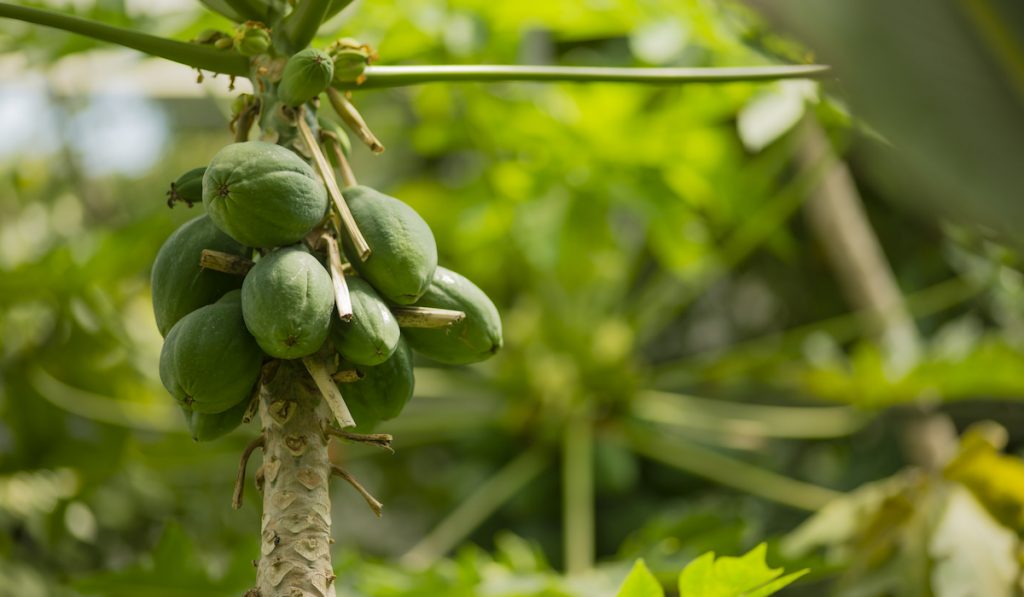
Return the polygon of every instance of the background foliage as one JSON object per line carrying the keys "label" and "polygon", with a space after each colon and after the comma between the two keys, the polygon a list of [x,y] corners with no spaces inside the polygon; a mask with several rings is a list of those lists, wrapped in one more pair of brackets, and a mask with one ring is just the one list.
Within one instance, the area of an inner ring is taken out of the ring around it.
{"label": "background foliage", "polygon": [[[901,172],[879,171],[879,156],[894,150],[885,110],[907,99],[897,92],[858,117],[861,78],[838,82],[668,86],[497,84],[436,85],[357,93],[354,99],[388,149],[378,158],[357,147],[354,165],[362,181],[411,203],[435,229],[442,260],[484,287],[503,311],[507,348],[491,363],[457,370],[420,362],[418,395],[402,417],[381,429],[397,436],[395,457],[339,445],[333,453],[385,503],[385,517],[375,521],[349,487],[337,486],[333,496],[339,593],[355,595],[611,595],[638,557],[671,592],[685,564],[712,567],[709,552],[738,557],[766,540],[769,563],[813,570],[786,590],[786,595],[1012,595],[1019,590],[1024,468],[1018,458],[1024,331],[1024,283],[1012,239],[973,226],[987,217],[947,208],[971,200],[959,184],[942,189],[948,220],[907,204],[932,190],[918,186],[930,167],[950,168],[945,150],[901,143],[914,162]],[[259,512],[252,495],[240,513],[228,508],[237,457],[254,427],[210,444],[193,444],[155,374],[160,341],[149,307],[148,269],[163,239],[196,211],[164,205],[167,183],[230,141],[224,80],[168,86],[154,64],[65,34],[0,22],[0,125],[0,411],[0,595],[238,595],[250,586]],[[746,7],[701,1],[499,3],[364,0],[326,25],[316,45],[350,34],[379,48],[384,63],[538,63],[640,66],[726,66],[809,60],[813,51],[775,31],[801,28],[782,13],[765,22]],[[918,331],[919,352],[895,356],[860,316],[805,208],[828,166],[845,161]],[[185,2],[102,1],[61,4],[61,10],[183,39],[228,23]],[[832,151],[804,159],[811,122],[826,132]],[[980,203],[1019,182],[1019,173],[976,191]],[[991,143],[1010,146],[1011,121],[997,120]],[[592,553],[599,566],[567,577],[559,573]],[[837,24],[824,13],[808,27],[821,35]],[[83,64],[110,67],[75,79]],[[833,45],[828,58],[862,55]],[[1019,96],[1006,113],[1021,116]]]}

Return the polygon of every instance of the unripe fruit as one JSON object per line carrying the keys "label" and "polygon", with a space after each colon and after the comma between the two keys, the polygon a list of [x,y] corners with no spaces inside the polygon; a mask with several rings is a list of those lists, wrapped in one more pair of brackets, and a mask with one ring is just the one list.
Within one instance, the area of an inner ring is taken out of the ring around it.
{"label": "unripe fruit", "polygon": [[202,180],[207,167],[197,167],[186,172],[173,182],[171,184],[170,189],[167,193],[168,198],[167,203],[170,208],[177,202],[185,202],[190,209],[194,203],[202,203]]}
{"label": "unripe fruit", "polygon": [[246,326],[261,348],[271,356],[287,359],[301,358],[317,351],[325,341],[330,329],[330,322],[334,307],[334,291],[330,276],[317,259],[301,248],[289,247],[280,249],[264,256],[247,275],[242,285],[242,310]]}
{"label": "unripe fruit", "polygon": [[311,167],[294,153],[283,147],[265,142],[251,141],[227,145],[215,155],[206,171],[203,181],[203,202],[213,222],[234,239],[248,246],[259,247],[286,246],[300,241],[325,215],[328,205],[327,193],[323,183]]}
{"label": "unripe fruit", "polygon": [[269,30],[262,23],[248,22],[240,27],[239,31],[234,38],[234,45],[236,50],[241,54],[249,57],[258,55],[267,51],[271,44],[271,38]]}
{"label": "unripe fruit", "polygon": [[320,50],[308,48],[293,55],[287,62],[282,73],[282,77],[277,90],[278,98],[284,103],[291,106],[299,106],[312,99],[325,90],[332,80],[334,69],[333,61],[327,54]]}

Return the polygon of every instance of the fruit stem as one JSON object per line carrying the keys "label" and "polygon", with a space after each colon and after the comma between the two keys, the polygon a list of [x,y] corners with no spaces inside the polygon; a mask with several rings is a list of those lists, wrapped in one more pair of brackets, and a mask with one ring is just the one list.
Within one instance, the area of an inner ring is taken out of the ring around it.
{"label": "fruit stem", "polygon": [[332,375],[333,380],[338,383],[353,383],[363,379],[364,375],[362,372],[356,369],[348,369],[339,371]]}
{"label": "fruit stem", "polygon": [[462,311],[425,307],[414,307],[395,307],[391,309],[392,313],[400,326],[410,328],[443,328],[448,327],[465,319],[466,314]]}
{"label": "fruit stem", "polygon": [[351,102],[337,89],[329,87],[326,92],[330,103],[343,121],[376,155],[385,151],[384,147],[368,126],[362,116]]}
{"label": "fruit stem", "polygon": [[201,254],[200,263],[200,268],[209,269],[233,275],[244,276],[254,265],[253,261],[236,255],[208,249],[204,249]]}
{"label": "fruit stem", "polygon": [[370,257],[371,249],[359,229],[350,210],[347,205],[335,179],[333,170],[320,148],[300,108],[295,122],[300,136],[312,155],[315,165],[326,185],[329,194],[340,218],[345,231],[349,236],[361,260],[365,261]]}

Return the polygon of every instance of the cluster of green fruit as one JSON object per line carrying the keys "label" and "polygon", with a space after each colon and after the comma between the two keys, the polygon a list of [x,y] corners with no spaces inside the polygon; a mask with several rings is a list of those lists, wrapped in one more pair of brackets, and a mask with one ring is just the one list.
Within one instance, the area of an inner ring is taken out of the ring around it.
{"label": "cluster of green fruit", "polygon": [[[152,296],[157,325],[165,338],[160,360],[160,376],[164,386],[179,401],[195,440],[215,439],[236,427],[245,415],[267,360],[313,357],[328,364],[360,431],[398,415],[414,392],[412,350],[443,364],[467,364],[488,358],[502,346],[501,323],[496,307],[481,290],[461,275],[438,266],[435,239],[427,223],[406,203],[362,185],[343,189],[344,201],[371,251],[363,260],[346,233],[340,247],[351,268],[332,268],[324,246],[330,203],[324,182],[300,156],[281,146],[256,140],[227,145],[215,155],[208,167],[187,172],[172,187],[172,199],[203,203],[207,213],[186,223],[168,238],[155,260],[152,275]],[[464,317],[445,327],[402,327],[396,313],[411,306],[463,312]],[[251,267],[243,276],[201,267],[204,249],[228,255]],[[346,292],[352,313],[338,313],[338,292]]]}

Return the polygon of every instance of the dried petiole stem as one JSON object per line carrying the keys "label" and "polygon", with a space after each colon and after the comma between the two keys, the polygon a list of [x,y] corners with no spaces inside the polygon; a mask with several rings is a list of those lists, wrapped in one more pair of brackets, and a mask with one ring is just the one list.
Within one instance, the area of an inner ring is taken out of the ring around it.
{"label": "dried petiole stem", "polygon": [[331,140],[327,143],[334,155],[339,165],[339,169],[343,182],[346,187],[356,186],[358,183],[350,164],[339,142]]}
{"label": "dried petiole stem", "polygon": [[327,248],[329,269],[334,288],[337,309],[340,320],[348,322],[352,320],[353,310],[351,299],[345,278],[340,251],[336,240],[329,232],[325,232],[320,236],[320,240]]}
{"label": "dried petiole stem", "polygon": [[241,508],[243,500],[245,478],[247,465],[249,459],[254,451],[258,448],[264,448],[266,443],[266,439],[264,435],[260,435],[247,445],[242,454],[234,487],[232,502],[232,507],[237,510]]}
{"label": "dried petiole stem", "polygon": [[385,148],[371,130],[355,107],[341,92],[328,86],[327,95],[332,106],[347,126],[359,137],[361,141],[369,147],[373,153],[379,154],[383,152]]}
{"label": "dried petiole stem", "polygon": [[314,355],[302,358],[303,364],[313,379],[341,428],[354,427],[356,424],[339,390],[332,379],[323,362]]}
{"label": "dried petiole stem", "polygon": [[206,249],[204,249],[201,254],[200,263],[201,268],[214,270],[234,275],[245,276],[254,265],[254,261],[232,254]]}
{"label": "dried petiole stem", "polygon": [[371,249],[359,229],[345,201],[334,175],[333,169],[321,150],[311,130],[305,120],[304,114],[300,110],[296,118],[296,125],[301,137],[312,155],[316,166],[327,187],[328,192],[342,222],[342,226],[351,239],[360,259],[364,261],[368,259],[371,253]]}
{"label": "dried petiole stem", "polygon": [[393,454],[394,451],[391,445],[393,438],[390,434],[377,433],[373,434],[363,434],[343,431],[332,427],[326,427],[325,432],[328,436],[332,436],[347,441],[366,444],[375,446],[385,450]]}
{"label": "dried petiole stem", "polygon": [[352,485],[361,495],[378,518],[382,515],[382,503],[374,497],[349,473],[336,465],[332,465],[331,473],[342,478]]}
{"label": "dried petiole stem", "polygon": [[417,328],[441,328],[448,327],[465,319],[465,313],[461,311],[424,307],[396,307],[391,309],[400,327]]}

